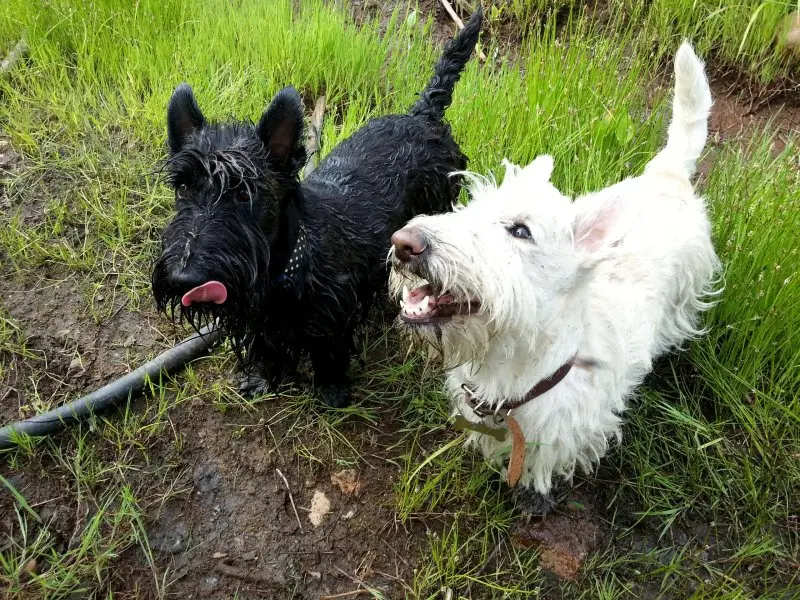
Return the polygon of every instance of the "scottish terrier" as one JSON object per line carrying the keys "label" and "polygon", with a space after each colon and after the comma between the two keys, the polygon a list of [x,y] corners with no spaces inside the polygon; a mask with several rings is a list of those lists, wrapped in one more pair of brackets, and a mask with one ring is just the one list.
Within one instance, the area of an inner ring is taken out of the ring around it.
{"label": "scottish terrier", "polygon": [[457,199],[461,181],[451,173],[465,169],[467,159],[454,140],[443,114],[452,101],[452,92],[478,40],[483,13],[479,8],[462,30],[447,44],[428,84],[407,114],[374,118],[335,148],[302,184],[298,176],[307,159],[304,145],[303,106],[298,92],[290,86],[279,91],[256,125],[248,122],[209,123],[202,114],[188,85],[182,84],[174,92],[167,110],[169,155],[164,166],[176,198],[176,215],[163,232],[162,251],[153,268],[152,287],[158,307],[197,326],[216,318],[232,341],[243,365],[242,392],[257,394],[295,373],[301,354],[309,353],[316,389],[327,404],[341,408],[352,401],[348,371],[355,330],[378,294],[385,290],[388,274],[386,260],[391,233],[416,214],[448,211]]}
{"label": "scottish terrier", "polygon": [[621,437],[621,418],[627,399],[651,369],[653,359],[699,334],[698,317],[709,306],[718,264],[704,201],[695,195],[690,179],[707,137],[707,122],[712,101],[703,66],[688,44],[682,45],[675,59],[676,90],[666,146],[647,164],[643,174],[572,201],[550,184],[553,159],[542,155],[524,169],[506,162],[506,176],[501,186],[476,175],[470,176],[471,203],[449,214],[417,217],[393,235],[392,293],[401,297],[400,319],[413,332],[440,349],[448,369],[447,380],[457,420],[488,459],[502,465],[523,511],[541,513],[552,509],[554,476],[567,484],[577,465],[587,472],[606,452],[610,441]]}

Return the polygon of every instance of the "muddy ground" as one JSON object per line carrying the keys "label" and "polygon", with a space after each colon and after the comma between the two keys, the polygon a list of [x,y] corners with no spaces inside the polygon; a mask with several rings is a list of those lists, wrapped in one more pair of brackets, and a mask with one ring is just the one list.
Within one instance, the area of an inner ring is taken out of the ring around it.
{"label": "muddy ground", "polygon": [[[228,598],[238,591],[241,598],[311,598],[354,590],[364,581],[390,598],[401,598],[426,548],[427,522],[413,519],[401,526],[394,511],[398,451],[392,447],[401,426],[404,397],[382,402],[380,423],[372,425],[355,419],[342,428],[365,456],[355,474],[358,490],[334,484],[331,476],[348,466],[300,459],[294,449],[305,444],[313,447],[318,440],[296,439],[290,423],[282,417],[286,402],[280,398],[259,404],[254,410],[222,410],[202,390],[232,372],[233,362],[221,354],[198,365],[198,394],[168,412],[172,432],[149,445],[139,473],[130,478],[134,485],[160,489],[159,501],[145,507],[147,531],[158,569],[169,568],[169,592],[180,598]],[[0,269],[0,301],[17,324],[35,358],[12,358],[5,381],[0,382],[0,424],[33,414],[33,392],[58,402],[81,395],[115,379],[185,336],[147,304],[132,313],[123,298],[112,294],[98,299],[107,318],[99,322],[87,314],[84,288],[74,276],[54,268],[20,276],[3,260]],[[792,98],[779,89],[758,88],[740,75],[716,69],[713,85],[716,101],[711,121],[711,141],[742,139],[769,122],[777,129],[776,152],[789,131],[800,131],[800,93]],[[71,484],[48,459],[31,458],[20,471],[3,461],[0,470],[47,521],[52,518],[59,548],[69,548],[88,515],[80,502],[75,502]],[[575,495],[597,511],[602,536],[597,547],[650,548],[658,544],[658,532],[644,520],[623,538],[616,538],[609,524],[613,518],[616,532],[634,524],[637,506],[616,502],[613,516],[603,511],[613,493],[613,472],[601,472],[597,479],[583,483]],[[117,598],[151,598],[153,576],[138,547],[132,547],[115,562],[115,581],[108,586]],[[717,535],[708,524],[676,525],[669,534],[674,543],[691,543],[712,559]],[[436,12],[436,39],[446,39],[453,33],[453,24],[435,1],[421,2],[423,12]],[[7,172],[26,167],[5,138],[0,138],[0,170]],[[0,491],[0,540],[15,526],[9,494]],[[330,511],[316,528],[308,519],[313,497],[321,491],[330,502]],[[367,0],[354,3],[356,20],[387,5]],[[100,444],[93,450],[112,461],[120,448]],[[0,210],[15,210],[4,191],[0,191]],[[25,207],[26,219],[36,220],[41,207]],[[134,400],[132,410],[143,411],[151,399]]]}

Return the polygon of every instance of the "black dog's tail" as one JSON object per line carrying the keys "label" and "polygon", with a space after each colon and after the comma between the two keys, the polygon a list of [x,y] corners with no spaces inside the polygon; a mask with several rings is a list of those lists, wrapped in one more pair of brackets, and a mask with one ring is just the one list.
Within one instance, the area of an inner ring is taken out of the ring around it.
{"label": "black dog's tail", "polygon": [[434,74],[410,111],[410,115],[423,115],[438,120],[442,119],[445,111],[452,101],[453,90],[477,43],[483,19],[483,9],[480,5],[460,32],[446,44],[443,54],[435,65]]}

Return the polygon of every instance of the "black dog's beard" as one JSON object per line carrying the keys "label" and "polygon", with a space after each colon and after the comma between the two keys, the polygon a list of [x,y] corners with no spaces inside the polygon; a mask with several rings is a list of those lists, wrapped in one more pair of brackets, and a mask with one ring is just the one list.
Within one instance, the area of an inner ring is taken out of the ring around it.
{"label": "black dog's beard", "polygon": [[[224,220],[217,217],[203,226],[196,248],[188,258],[184,257],[187,234],[196,235],[192,222],[193,215],[187,211],[187,215],[178,215],[164,233],[164,251],[155,264],[152,277],[152,288],[158,309],[176,321],[188,323],[195,330],[216,322],[230,339],[237,355],[242,359],[252,343],[254,329],[263,324],[270,284],[268,272],[270,261],[269,245],[265,235],[260,230],[231,213]],[[176,282],[174,274],[184,269],[187,262],[198,275],[198,282],[219,281],[226,287],[227,297],[223,304],[195,302],[183,307],[181,300],[188,289]]]}
{"label": "black dog's beard", "polygon": [[[193,304],[187,307],[183,306],[178,302],[171,302],[171,306],[165,311],[174,321],[189,324],[198,334],[206,325],[214,325],[222,330],[228,339],[235,354],[240,360],[244,360],[249,353],[254,339],[252,327],[253,317],[247,316],[249,307],[244,309],[232,308],[222,308],[216,305],[202,304]],[[256,314],[254,310],[251,314]]]}

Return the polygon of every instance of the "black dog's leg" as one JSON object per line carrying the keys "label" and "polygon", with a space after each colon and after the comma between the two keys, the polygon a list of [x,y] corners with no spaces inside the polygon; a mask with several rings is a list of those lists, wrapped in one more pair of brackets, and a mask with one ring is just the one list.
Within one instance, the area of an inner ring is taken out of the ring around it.
{"label": "black dog's leg", "polygon": [[288,349],[288,346],[279,339],[271,339],[259,335],[252,344],[238,374],[234,376],[234,382],[242,394],[251,397],[262,395],[275,390],[281,382],[292,370],[294,353]]}
{"label": "black dog's leg", "polygon": [[259,366],[251,364],[245,364],[238,373],[233,376],[233,382],[241,394],[248,397],[255,397],[267,394],[270,389],[267,377],[263,373]]}
{"label": "black dog's leg", "polygon": [[349,366],[352,332],[347,335],[316,339],[310,352],[314,373],[315,388],[323,401],[328,405],[335,408],[342,408],[350,405],[352,398],[350,387],[350,380],[347,374],[347,370]]}

